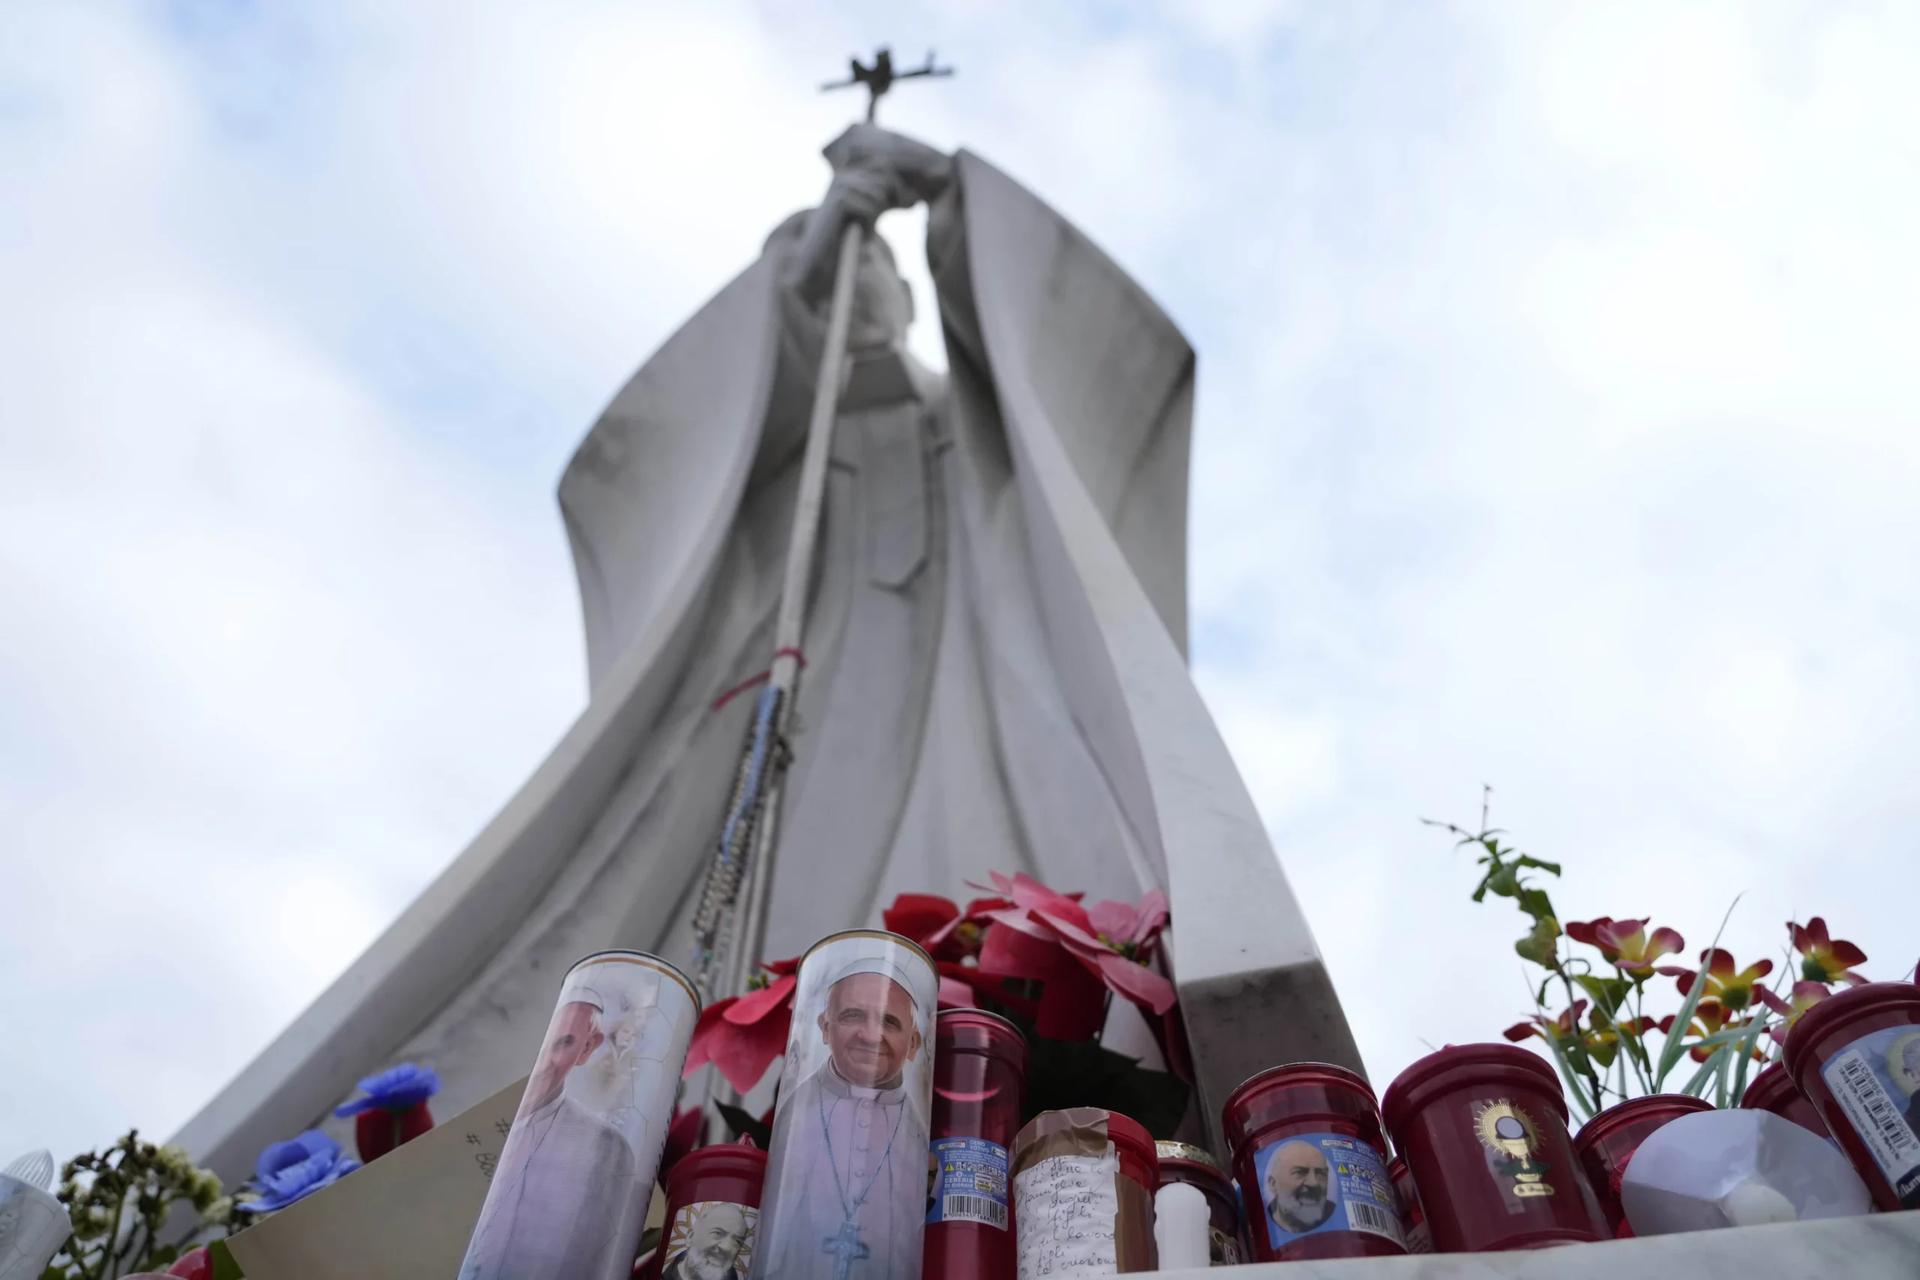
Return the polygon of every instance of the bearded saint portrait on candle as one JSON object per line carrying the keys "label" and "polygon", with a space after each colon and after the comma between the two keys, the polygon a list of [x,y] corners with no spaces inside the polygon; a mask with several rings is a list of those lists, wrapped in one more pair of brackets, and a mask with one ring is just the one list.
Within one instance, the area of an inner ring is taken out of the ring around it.
{"label": "bearded saint portrait on candle", "polygon": [[824,985],[803,983],[796,993],[793,1030],[785,1059],[761,1204],[761,1228],[752,1273],[756,1280],[856,1280],[918,1274],[929,1181],[928,1136],[933,1008],[937,989],[927,974],[917,976],[860,937],[822,944]]}

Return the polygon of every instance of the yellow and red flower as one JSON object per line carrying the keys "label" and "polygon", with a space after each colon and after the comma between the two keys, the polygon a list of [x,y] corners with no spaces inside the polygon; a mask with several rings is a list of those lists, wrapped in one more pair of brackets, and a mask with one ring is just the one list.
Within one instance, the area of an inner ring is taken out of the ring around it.
{"label": "yellow and red flower", "polygon": [[1657,961],[1663,956],[1680,952],[1685,945],[1682,936],[1675,930],[1665,927],[1647,931],[1648,918],[1615,920],[1610,917],[1601,917],[1591,921],[1566,923],[1565,933],[1576,941],[1598,948],[1605,959],[1624,972],[1642,978],[1651,974]]}
{"label": "yellow and red flower", "polygon": [[[1694,1020],[1686,1030],[1686,1034],[1703,1039],[1727,1030],[1738,1030],[1751,1026],[1753,1018],[1741,1019],[1734,1017],[1734,1012],[1715,999],[1703,998],[1696,1004]],[[1689,1056],[1696,1062],[1705,1063],[1722,1045],[1705,1045],[1696,1043],[1688,1046]],[[1667,1015],[1658,1024],[1659,1029],[1671,1037],[1677,1015]],[[1764,1056],[1755,1050],[1755,1060],[1764,1060]]]}
{"label": "yellow and red flower", "polygon": [[1678,989],[1683,997],[1690,995],[1696,978],[1704,978],[1703,1000],[1711,1000],[1733,1012],[1745,1010],[1753,1003],[1758,982],[1772,971],[1772,960],[1763,959],[1736,972],[1733,954],[1722,948],[1711,948],[1701,954],[1702,969],[1697,971],[1678,966],[1661,966],[1657,972],[1677,978]]}
{"label": "yellow and red flower", "polygon": [[1867,956],[1859,947],[1848,941],[1831,939],[1824,918],[1815,916],[1804,926],[1791,921],[1787,924],[1794,949],[1802,956],[1802,977],[1807,981],[1826,984],[1837,982],[1859,985],[1868,981],[1865,977],[1852,971],[1855,966],[1865,962]]}
{"label": "yellow and red flower", "polygon": [[1817,981],[1803,980],[1794,984],[1786,1001],[1764,988],[1758,993],[1762,1002],[1780,1018],[1769,1027],[1769,1035],[1783,1046],[1791,1029],[1808,1010],[1832,993],[1826,984]]}

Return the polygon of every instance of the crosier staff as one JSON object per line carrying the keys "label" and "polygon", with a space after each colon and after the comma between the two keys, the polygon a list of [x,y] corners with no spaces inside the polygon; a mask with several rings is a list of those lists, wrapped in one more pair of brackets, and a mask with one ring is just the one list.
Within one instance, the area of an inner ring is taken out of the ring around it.
{"label": "crosier staff", "polygon": [[[773,657],[757,702],[695,921],[696,980],[703,993],[744,994],[762,960],[784,782],[792,754],[787,735],[804,659],[805,622],[838,401],[847,373],[847,350],[855,276],[867,227],[854,216],[840,232],[825,342],[815,387],[775,628]],[[822,85],[823,92],[864,84],[869,94],[865,119],[873,124],[879,100],[901,79],[952,76],[952,67],[936,67],[931,51],[921,68],[895,71],[889,50],[881,48],[870,67],[853,58],[849,79]]]}

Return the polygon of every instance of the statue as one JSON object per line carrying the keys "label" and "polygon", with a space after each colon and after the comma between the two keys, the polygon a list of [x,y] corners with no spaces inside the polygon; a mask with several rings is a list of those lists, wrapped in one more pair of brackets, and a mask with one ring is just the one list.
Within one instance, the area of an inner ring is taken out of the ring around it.
{"label": "statue", "polygon": [[826,149],[835,171],[823,203],[776,226],[757,259],[669,339],[614,398],[565,470],[558,493],[580,580],[591,685],[591,703],[519,794],[369,950],[178,1137],[226,1178],[245,1170],[263,1143],[309,1125],[369,1070],[403,1058],[436,1066],[450,1114],[513,1081],[543,1031],[558,979],[577,957],[606,946],[640,947],[679,961],[694,947],[692,924],[769,654],[840,230],[917,201],[930,205],[927,246],[950,366],[944,377],[921,366],[902,342],[917,307],[882,240],[868,235],[861,252],[803,647],[785,657],[803,671],[762,956],[787,957],[830,931],[870,924],[899,891],[959,893],[990,870],[1027,871],[1055,887],[1128,900],[1159,884],[1173,901],[1172,958],[1208,1118],[1239,1079],[1277,1061],[1310,1058],[1360,1065],[1337,1000],[1262,824],[1186,671],[1186,504],[1195,354],[1168,318],[1114,262],[1021,185],[970,151],[950,156],[863,123]]}

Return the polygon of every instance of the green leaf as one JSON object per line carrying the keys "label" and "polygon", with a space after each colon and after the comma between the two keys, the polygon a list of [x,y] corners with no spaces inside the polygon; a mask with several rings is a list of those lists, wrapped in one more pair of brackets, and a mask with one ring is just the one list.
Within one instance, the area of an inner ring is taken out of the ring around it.
{"label": "green leaf", "polygon": [[1554,916],[1555,912],[1549,897],[1545,892],[1536,888],[1526,887],[1519,892],[1517,902],[1521,909],[1529,915],[1536,918]]}
{"label": "green leaf", "polygon": [[1556,1039],[1548,1036],[1547,1041],[1568,1092],[1573,1099],[1583,1119],[1591,1119],[1596,1112],[1595,1104],[1588,1098],[1587,1087],[1591,1081],[1577,1073],[1563,1045]]}
{"label": "green leaf", "polygon": [[1574,980],[1592,999],[1597,1009],[1605,1013],[1609,1023],[1618,1021],[1618,1015],[1631,988],[1631,984],[1624,979],[1599,977],[1589,974],[1576,975]]}
{"label": "green leaf", "polygon": [[1549,916],[1536,920],[1533,929],[1524,937],[1515,943],[1515,951],[1525,959],[1546,968],[1553,969],[1560,930],[1557,921]]}
{"label": "green leaf", "polygon": [[1496,895],[1506,897],[1517,897],[1520,891],[1517,870],[1512,866],[1503,864],[1489,873],[1484,883]]}
{"label": "green leaf", "polygon": [[1538,859],[1530,855],[1521,854],[1517,861],[1517,865],[1522,868],[1543,870],[1556,877],[1561,875],[1561,864]]}
{"label": "green leaf", "polygon": [[1730,1096],[1735,1106],[1744,1098],[1752,1055],[1760,1035],[1764,1032],[1767,1021],[1765,1017],[1755,1016],[1747,1034],[1738,1044],[1738,1057],[1730,1087]]}

